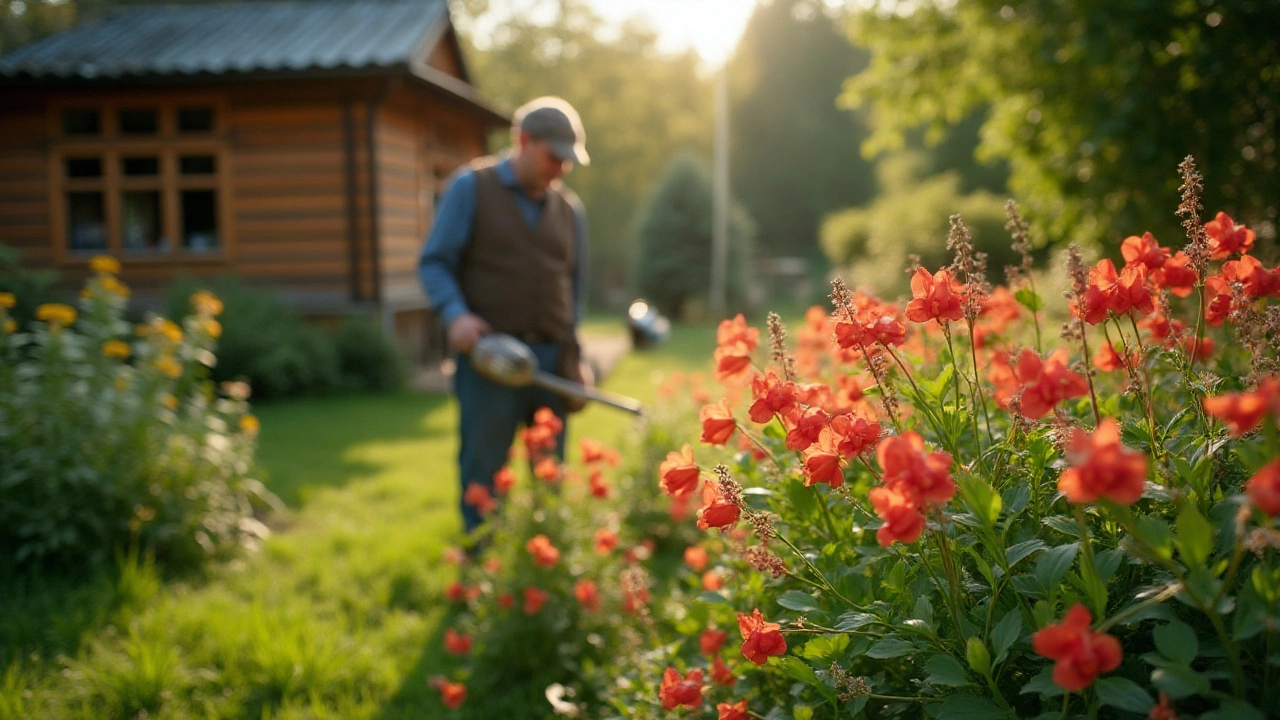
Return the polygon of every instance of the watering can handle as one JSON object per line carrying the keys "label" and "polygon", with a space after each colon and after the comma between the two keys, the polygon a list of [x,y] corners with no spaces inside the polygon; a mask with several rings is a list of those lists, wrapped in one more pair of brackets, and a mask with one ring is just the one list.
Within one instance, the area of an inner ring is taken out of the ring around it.
{"label": "watering can handle", "polygon": [[634,399],[594,388],[587,387],[543,371],[534,371],[532,379],[533,384],[561,395],[600,402],[639,416],[644,414],[643,405]]}

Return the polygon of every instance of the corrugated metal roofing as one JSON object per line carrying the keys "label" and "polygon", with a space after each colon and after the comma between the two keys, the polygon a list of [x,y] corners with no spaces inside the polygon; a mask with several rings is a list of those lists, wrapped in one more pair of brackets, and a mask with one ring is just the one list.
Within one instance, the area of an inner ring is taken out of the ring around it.
{"label": "corrugated metal roofing", "polygon": [[0,76],[42,78],[107,78],[337,69],[368,69],[406,66],[419,57],[424,41],[438,37],[438,24],[448,22],[446,0],[283,0],[277,1],[135,7],[25,46],[0,59]]}

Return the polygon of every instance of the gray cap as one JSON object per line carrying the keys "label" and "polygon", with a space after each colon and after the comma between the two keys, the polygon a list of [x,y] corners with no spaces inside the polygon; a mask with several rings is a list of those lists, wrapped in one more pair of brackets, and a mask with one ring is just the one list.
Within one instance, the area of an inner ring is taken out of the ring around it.
{"label": "gray cap", "polygon": [[516,110],[512,126],[534,138],[548,142],[550,150],[556,157],[585,166],[589,164],[589,157],[585,148],[585,133],[578,115],[571,105],[561,98],[548,96],[535,99]]}

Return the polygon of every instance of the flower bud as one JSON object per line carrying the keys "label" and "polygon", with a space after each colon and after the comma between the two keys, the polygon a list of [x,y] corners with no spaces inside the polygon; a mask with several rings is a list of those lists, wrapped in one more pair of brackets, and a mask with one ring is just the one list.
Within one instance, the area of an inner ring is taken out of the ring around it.
{"label": "flower bud", "polygon": [[989,652],[985,644],[978,637],[972,637],[967,640],[966,655],[966,659],[970,668],[974,671],[985,676],[989,674],[991,661]]}

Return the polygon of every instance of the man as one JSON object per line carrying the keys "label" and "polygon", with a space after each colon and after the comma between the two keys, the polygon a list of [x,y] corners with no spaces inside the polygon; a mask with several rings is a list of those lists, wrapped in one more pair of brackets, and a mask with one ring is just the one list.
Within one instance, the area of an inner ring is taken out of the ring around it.
{"label": "man", "polygon": [[[574,108],[559,98],[543,97],[518,108],[513,119],[511,150],[502,157],[480,159],[451,177],[420,259],[419,272],[426,293],[448,330],[449,341],[459,353],[454,384],[460,407],[460,479],[463,492],[471,482],[493,488],[493,475],[504,465],[518,425],[530,423],[537,408],[547,406],[563,419],[567,405],[562,397],[536,387],[510,388],[485,379],[472,368],[467,356],[481,337],[493,331],[510,334],[530,345],[541,369],[578,380],[576,328],[582,313],[585,290],[586,218],[579,199],[559,181],[575,164],[588,165],[583,127]],[[482,521],[474,507],[461,503],[465,528],[469,533]],[[557,441],[557,453],[563,455],[563,431]]]}

